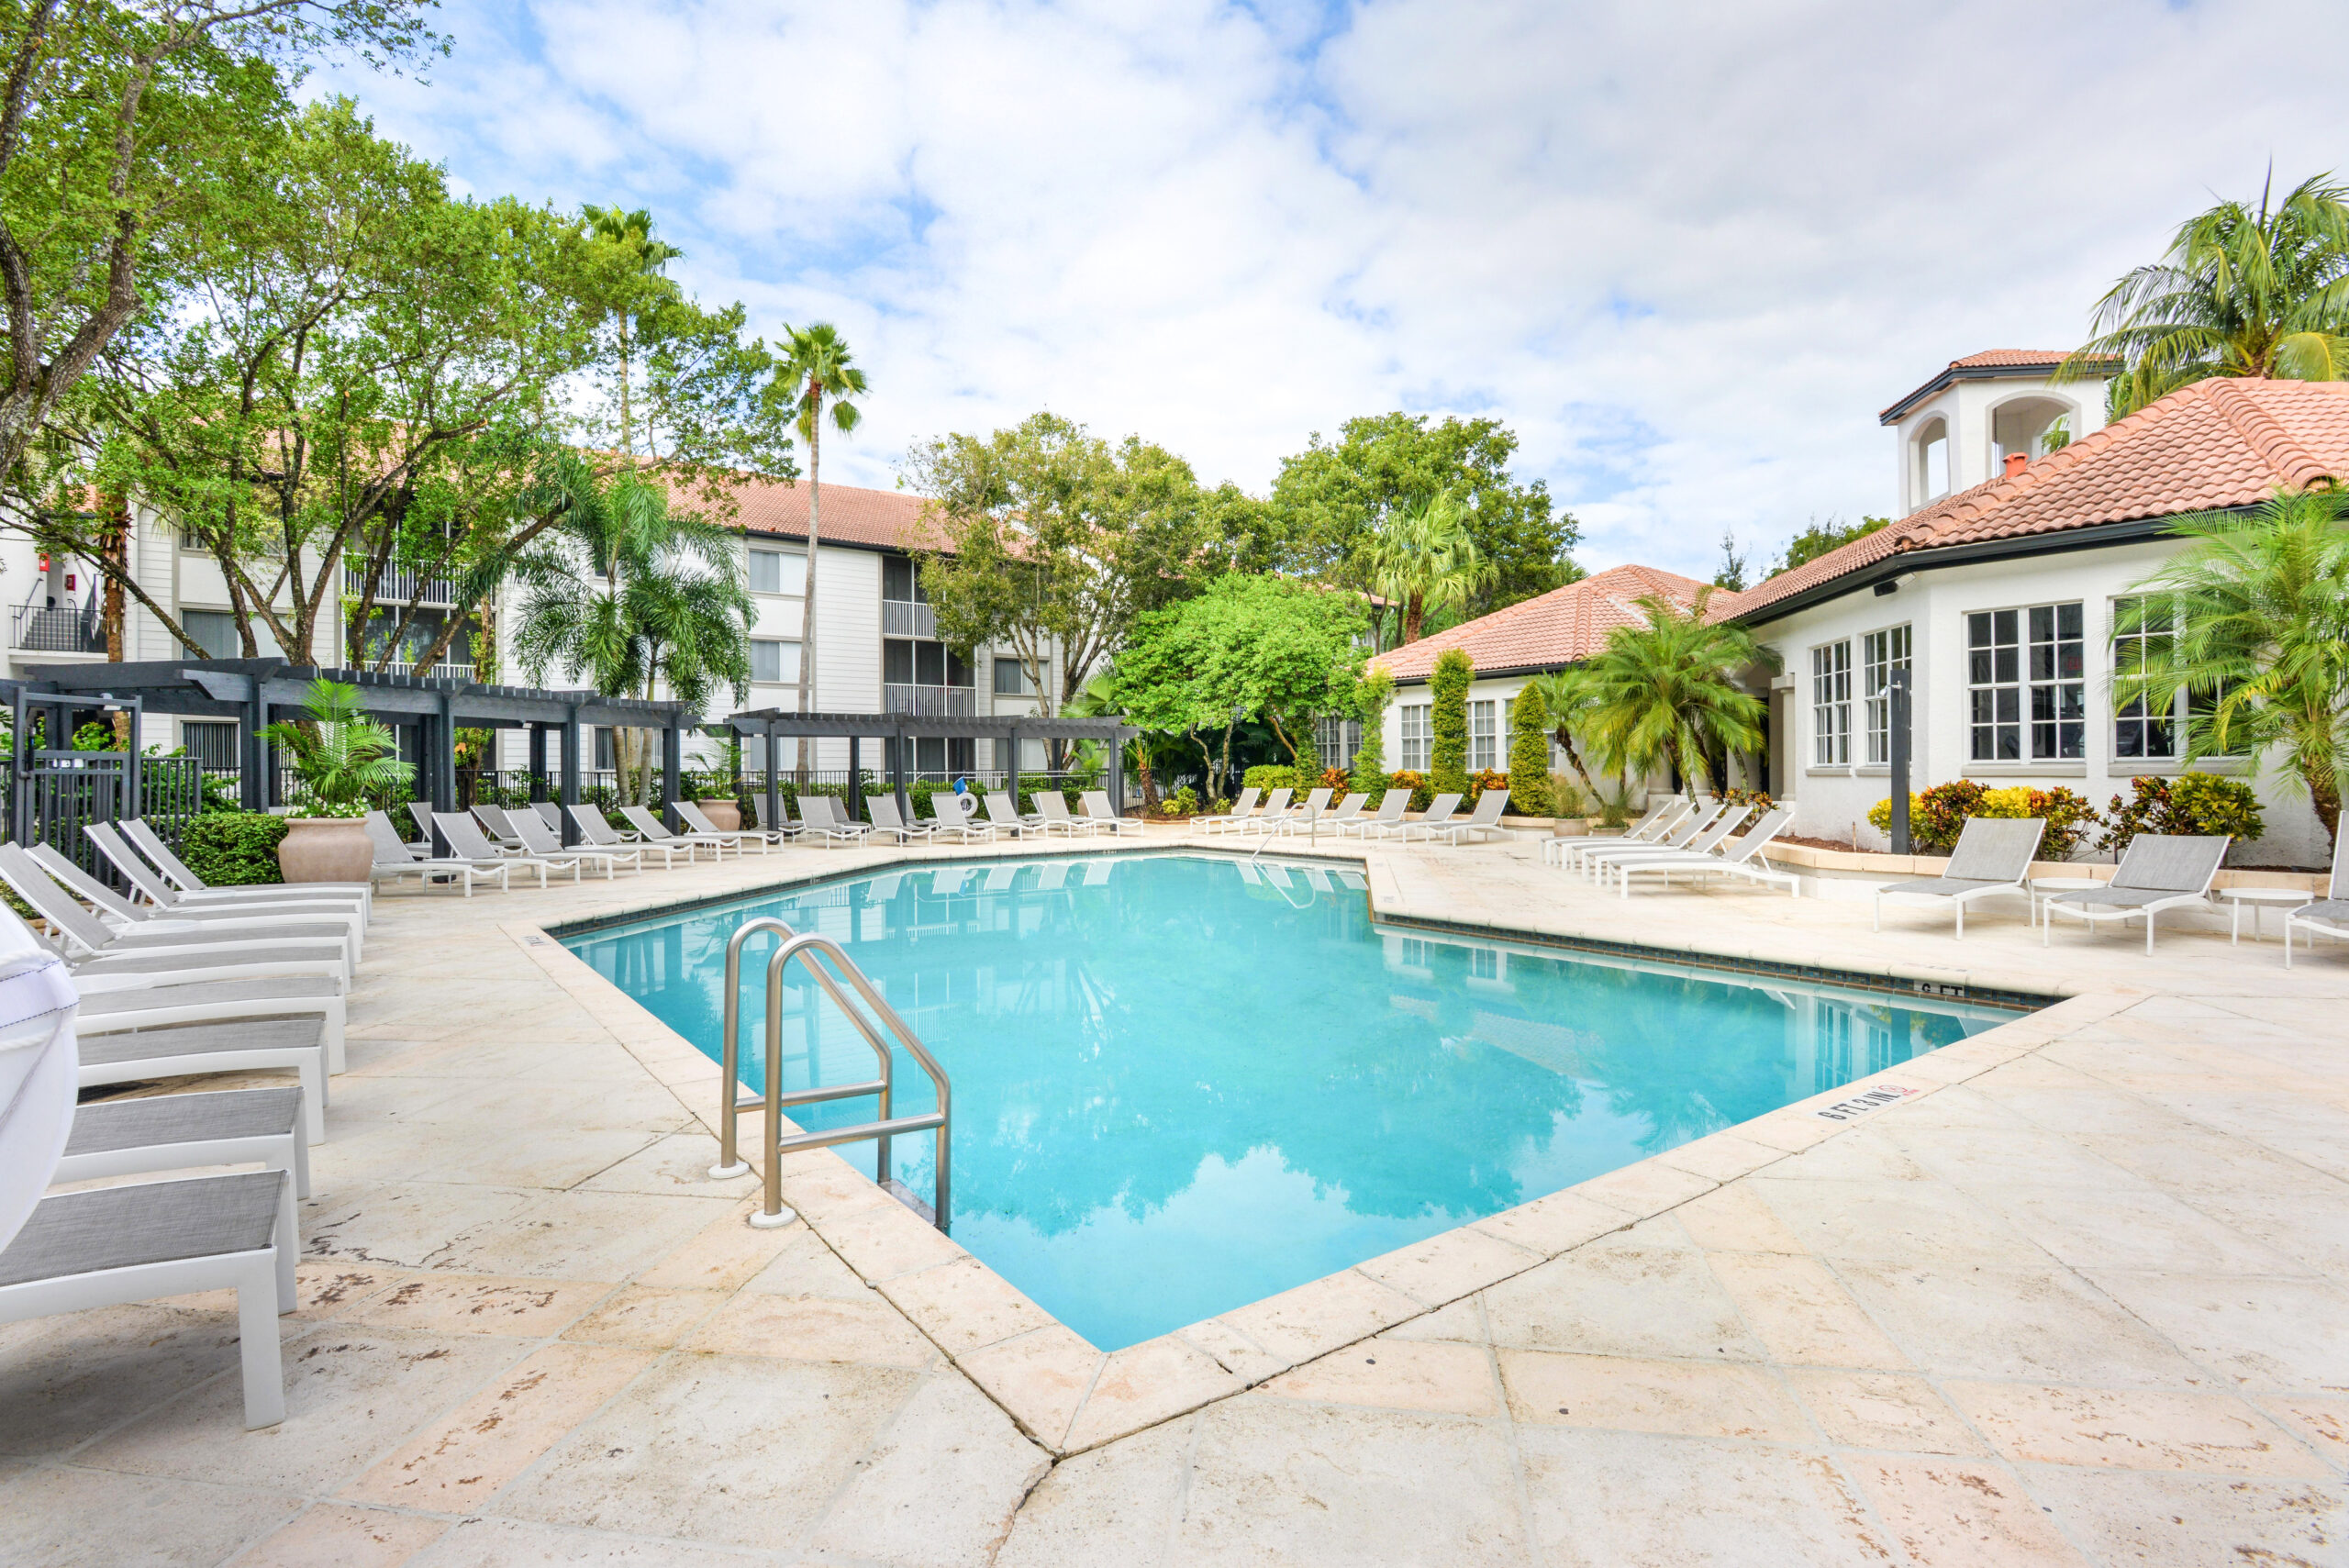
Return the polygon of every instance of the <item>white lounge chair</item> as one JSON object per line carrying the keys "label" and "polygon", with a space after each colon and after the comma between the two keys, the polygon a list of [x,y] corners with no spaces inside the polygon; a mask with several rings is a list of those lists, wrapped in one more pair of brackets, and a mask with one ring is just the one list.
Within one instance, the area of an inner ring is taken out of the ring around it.
{"label": "white lounge chair", "polygon": [[364,822],[374,853],[371,873],[378,880],[398,881],[415,875],[427,889],[436,883],[460,887],[468,898],[474,881],[495,881],[502,891],[507,889],[510,863],[502,860],[493,867],[463,861],[419,859],[414,847],[403,841],[390,817],[383,812],[370,812]]}
{"label": "white lounge chair", "polygon": [[846,820],[838,801],[828,795],[811,794],[800,797],[797,802],[803,839],[818,840],[828,846],[841,844],[856,845],[870,838],[874,830],[873,824]]}
{"label": "white lounge chair", "polygon": [[1059,831],[1069,837],[1091,836],[1094,830],[1090,823],[1074,817],[1068,809],[1064,796],[1056,789],[1047,787],[1037,791],[1034,797],[1039,809],[1041,823],[1047,832]]}
{"label": "white lounge chair", "polygon": [[1674,826],[1656,841],[1634,843],[1620,840],[1584,846],[1575,863],[1584,874],[1604,880],[1604,867],[1615,860],[1639,858],[1658,853],[1682,852],[1694,849],[1700,852],[1731,830],[1725,827],[1713,840],[1698,842],[1732,807],[1714,809],[1693,808],[1679,817]]}
{"label": "white lounge chair", "polygon": [[[2057,912],[2082,918],[2092,929],[2097,920],[2144,918],[2147,955],[2153,954],[2156,915],[2164,909],[2204,904],[2231,842],[2229,835],[2194,836],[2140,834],[2130,841],[2111,880],[2099,888],[2057,893],[2042,905],[2043,918]],[[2043,946],[2047,945],[2052,921],[2043,925]]]}
{"label": "white lounge chair", "polygon": [[525,855],[550,862],[573,862],[601,867],[607,880],[613,880],[617,869],[624,866],[634,874],[642,871],[642,846],[562,846],[558,836],[534,813],[515,812],[507,815]]}
{"label": "white lounge chair", "polygon": [[887,836],[896,842],[925,841],[932,838],[938,828],[934,823],[907,821],[901,814],[893,796],[882,795],[871,798],[867,804],[874,818],[873,828],[874,836]]}
{"label": "white lounge chair", "polygon": [[77,1029],[78,1085],[88,1088],[170,1078],[292,1071],[302,1086],[305,1137],[310,1144],[323,1143],[332,1064],[329,1059],[323,1021],[312,1017],[277,1016],[239,1022],[168,1025],[106,1031]]}
{"label": "white lounge chair", "polygon": [[303,1135],[303,1091],[296,1085],[145,1095],[88,1103],[76,1108],[62,1157],[50,1178],[52,1185],[127,1175],[258,1162],[292,1178],[281,1226],[289,1241],[294,1232],[293,1199],[310,1196],[308,1142]]}
{"label": "white lounge chair", "polygon": [[1920,900],[1954,908],[1956,939],[1962,940],[1966,904],[1979,898],[2012,895],[2030,899],[2029,874],[2043,837],[2045,821],[2038,818],[1989,818],[1977,817],[1967,818],[1942,876],[1926,881],[1881,884],[1875,891],[1874,929],[1880,930],[1883,900]]}
{"label": "white lounge chair", "polygon": [[977,819],[983,802],[970,792],[933,793],[931,798],[935,819],[930,830],[931,836],[941,841],[952,839],[963,843],[994,841],[995,832],[993,822]]}
{"label": "white lounge chair", "polygon": [[245,1422],[250,1429],[275,1425],[284,1418],[284,1372],[277,1317],[295,1307],[293,1249],[279,1233],[290,1177],[281,1171],[265,1171],[118,1186],[45,1197],[0,1257],[0,1321],[11,1321],[217,1289],[237,1291]]}
{"label": "white lounge chair", "polygon": [[[619,807],[620,815],[630,824],[643,841],[661,844],[685,844],[709,847],[721,862],[728,841],[721,837],[691,831],[681,834],[672,831],[645,807],[629,806]],[[738,842],[735,846],[739,857],[741,851]]]}
{"label": "white lounge chair", "polygon": [[660,842],[642,838],[630,841],[612,828],[599,807],[582,804],[566,807],[586,843],[596,848],[625,850],[642,855],[656,853],[662,855],[663,869],[674,869],[675,855],[683,851],[689,864],[696,859],[700,846],[681,840]]}
{"label": "white lounge chair", "polygon": [[1456,793],[1446,793],[1434,796],[1429,809],[1418,822],[1405,821],[1380,834],[1381,838],[1395,837],[1408,844],[1414,835],[1428,838],[1449,824],[1457,810],[1462,795]]}
{"label": "white lounge chair", "polygon": [[407,809],[418,826],[421,835],[421,845],[429,858],[432,854],[436,840],[431,820],[432,808],[429,803],[421,801],[406,802]]}
{"label": "white lounge chair", "polygon": [[1506,808],[1508,797],[1508,789],[1487,790],[1481,795],[1470,817],[1460,822],[1440,827],[1431,831],[1428,836],[1431,840],[1440,835],[1454,846],[1461,842],[1464,837],[1480,837],[1489,834],[1508,836],[1508,830],[1499,827],[1499,819]]}
{"label": "white lounge chair", "polygon": [[531,809],[548,828],[559,837],[562,830],[562,821],[560,804],[552,800],[541,800],[531,803]]}
{"label": "white lounge chair", "polygon": [[[796,840],[801,831],[800,826],[785,818],[779,826],[766,821],[765,796],[763,790],[753,790],[748,797],[751,827],[743,830],[761,834],[767,844],[786,843]],[[783,804],[778,795],[778,807]]]}
{"label": "white lounge chair", "polygon": [[297,899],[314,901],[325,896],[352,896],[372,916],[372,884],[342,883],[331,884],[269,884],[216,887],[205,883],[169,847],[150,823],[134,817],[117,824],[121,832],[134,847],[156,866],[164,879],[192,901]]}
{"label": "white lounge chair", "polygon": [[1081,794],[1081,802],[1087,818],[1098,831],[1106,831],[1113,836],[1123,837],[1130,831],[1136,834],[1146,834],[1144,824],[1139,820],[1126,818],[1117,812],[1105,791],[1087,791]]}
{"label": "white lounge chair", "polygon": [[470,810],[478,824],[495,843],[501,853],[520,855],[528,852],[508,814],[501,808],[485,803],[476,803]]}
{"label": "white lounge chair", "polygon": [[1412,792],[1406,788],[1390,788],[1383,793],[1375,814],[1366,817],[1356,817],[1341,823],[1338,829],[1341,839],[1349,833],[1357,834],[1367,840],[1398,827],[1408,806]]}
{"label": "white lounge chair", "polygon": [[2307,933],[2312,952],[2318,937],[2349,941],[2349,831],[2336,832],[2336,843],[2325,896],[2288,911],[2284,919],[2285,967],[2292,968],[2292,950],[2295,929]]}
{"label": "white lounge chair", "polygon": [[166,912],[133,904],[44,843],[24,851],[45,873],[98,912],[99,917],[125,936],[144,932],[174,937],[200,931],[206,935],[271,936],[285,939],[321,940],[340,938],[346,945],[349,971],[353,973],[362,955],[363,917],[357,911],[305,908],[284,911],[227,907]]}
{"label": "white lounge chair", "polygon": [[734,845],[739,855],[744,843],[755,843],[763,854],[767,852],[770,840],[763,832],[756,829],[722,829],[717,827],[695,801],[674,800],[668,804],[696,836],[709,837]]}
{"label": "white lounge chair", "polygon": [[1263,810],[1255,815],[1236,820],[1230,825],[1229,830],[1237,833],[1251,833],[1268,828],[1289,815],[1294,792],[1291,787],[1275,788],[1265,801]]}
{"label": "white lounge chair", "polygon": [[264,915],[293,914],[323,911],[335,916],[356,911],[363,924],[369,913],[368,899],[352,892],[310,892],[308,884],[270,884],[265,887],[211,889],[194,895],[178,892],[110,823],[84,823],[83,832],[99,853],[157,909],[170,916],[201,917],[215,912],[233,911]]}
{"label": "white lounge chair", "polygon": [[1553,837],[1542,841],[1542,862],[1572,867],[1583,851],[1603,844],[1615,845],[1657,841],[1675,825],[1687,809],[1687,803],[1677,796],[1665,796],[1649,806],[1645,814],[1620,835],[1604,838],[1583,837],[1570,838]]}
{"label": "white lounge chair", "polygon": [[1341,833],[1345,826],[1358,818],[1368,801],[1368,794],[1361,792],[1347,793],[1333,809],[1321,817],[1319,826]]}
{"label": "white lounge chair", "polygon": [[1041,820],[1029,820],[1021,817],[1008,792],[989,792],[983,796],[983,805],[989,822],[997,831],[1008,831],[1021,839],[1048,836],[1052,829]]}
{"label": "white lounge chair", "polygon": [[295,937],[274,931],[221,932],[196,929],[143,929],[131,936],[117,933],[77,903],[17,845],[0,845],[0,877],[58,934],[69,961],[111,964],[117,973],[156,975],[184,973],[212,964],[239,962],[249,957],[269,958],[289,956],[323,961],[317,972],[350,979],[349,948],[340,933],[328,929],[311,937]]}
{"label": "white lounge chair", "polygon": [[452,849],[452,858],[487,866],[503,865],[511,869],[536,869],[540,888],[547,887],[550,872],[564,869],[572,870],[575,883],[583,879],[584,867],[578,861],[554,862],[529,856],[504,855],[490,844],[469,816],[451,813],[433,813],[433,820],[437,833]]}
{"label": "white lounge chair", "polygon": [[1260,830],[1269,834],[1286,834],[1314,822],[1327,807],[1333,790],[1327,788],[1312,789],[1303,803],[1290,805],[1284,809],[1268,808],[1265,814],[1248,826],[1248,830]]}
{"label": "white lounge chair", "polygon": [[1251,819],[1256,814],[1260,790],[1257,786],[1244,787],[1231,812],[1218,816],[1210,816],[1195,819],[1192,826],[1203,828],[1210,834]]}
{"label": "white lounge chair", "polygon": [[1733,876],[1765,885],[1785,884],[1794,896],[1799,897],[1799,879],[1795,873],[1775,870],[1766,862],[1765,851],[1795,814],[1791,808],[1781,807],[1771,810],[1732,843],[1724,845],[1719,853],[1669,855],[1620,862],[1615,869],[1622,897],[1628,899],[1633,875],[1653,874],[1662,876],[1667,884],[1675,874],[1701,879],[1718,875]]}

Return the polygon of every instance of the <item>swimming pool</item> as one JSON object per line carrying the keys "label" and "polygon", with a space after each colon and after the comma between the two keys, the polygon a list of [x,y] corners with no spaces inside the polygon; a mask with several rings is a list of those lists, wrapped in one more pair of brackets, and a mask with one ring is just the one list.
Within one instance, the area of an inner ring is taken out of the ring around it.
{"label": "swimming pool", "polygon": [[[946,1068],[954,1088],[954,1238],[1097,1348],[1119,1349],[1652,1155],[2013,1018],[2014,1009],[1382,927],[1370,918],[1360,873],[1181,852],[989,862],[856,876],[563,939],[566,946],[714,1060],[719,1056],[724,946],[742,919],[770,914],[842,944]],[[834,1010],[795,985],[785,1009],[785,1088],[870,1078],[872,1051]],[[763,939],[746,950],[740,1073],[747,1086],[763,1083]],[[924,1199],[931,1194],[930,1136],[896,1140],[893,1173]],[[871,1098],[796,1109],[802,1126],[837,1127],[874,1116]],[[921,1073],[899,1059],[897,1114],[935,1107]],[[871,1143],[839,1151],[872,1173]]]}

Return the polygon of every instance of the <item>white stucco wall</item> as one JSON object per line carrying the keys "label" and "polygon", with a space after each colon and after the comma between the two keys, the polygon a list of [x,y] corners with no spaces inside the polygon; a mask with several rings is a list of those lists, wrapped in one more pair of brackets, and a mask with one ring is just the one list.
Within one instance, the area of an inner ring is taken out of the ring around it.
{"label": "white stucco wall", "polygon": [[2002,467],[1994,435],[1994,415],[2001,406],[2026,400],[2051,401],[2065,405],[2067,426],[2074,440],[2104,427],[2104,383],[2099,379],[2055,385],[2043,378],[2008,377],[1958,381],[1908,413],[1894,427],[1898,450],[1899,514],[1904,516],[1939,497],[1919,484],[1915,447],[1919,436],[1938,418],[1947,420],[1950,435],[1948,495],[1965,490],[1993,477]]}
{"label": "white stucco wall", "polygon": [[[1912,787],[1919,790],[1964,776],[1994,785],[2065,786],[2086,796],[2100,810],[2137,775],[2176,774],[2184,763],[2118,757],[2111,688],[2112,605],[2178,548],[2164,540],[2141,542],[1919,572],[1888,596],[1865,589],[1755,628],[1758,637],[1780,654],[1792,686],[1786,713],[1793,727],[1776,794],[1798,806],[1795,833],[1840,840],[1854,837],[1863,847],[1886,848],[1886,840],[1866,825],[1865,812],[1890,794],[1888,766],[1857,762],[1838,767],[1816,764],[1810,655],[1813,647],[1848,638],[1853,641],[1854,757],[1863,757],[1860,638],[1867,632],[1905,623],[1911,628],[1916,702]],[[1977,762],[1969,757],[1969,701],[1965,617],[1970,612],[2067,602],[2082,603],[2087,691],[2085,754],[2079,761]],[[2231,864],[2322,864],[2327,840],[2304,795],[2243,763],[2213,760],[2201,771],[2235,773],[2253,782],[2263,802],[2266,835],[2233,852]]]}

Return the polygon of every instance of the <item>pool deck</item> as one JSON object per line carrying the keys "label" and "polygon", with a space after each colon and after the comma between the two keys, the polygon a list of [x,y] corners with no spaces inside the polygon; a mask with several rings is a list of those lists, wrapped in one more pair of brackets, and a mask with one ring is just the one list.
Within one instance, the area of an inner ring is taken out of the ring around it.
{"label": "pool deck", "polygon": [[717,1070],[540,931],[546,925],[887,862],[1038,851],[791,851],[540,894],[381,897],[304,1222],[303,1310],[285,1320],[289,1419],[269,1431],[240,1429],[229,1304],[193,1297],[0,1328],[0,1563],[180,1564],[1278,1563],[2328,1564],[2349,1560],[2349,948],[2332,943],[2288,976],[2277,944],[2166,929],[2151,961],[2138,934],[2060,928],[2046,950],[2019,912],[1976,906],[1961,945],[1944,915],[1901,909],[1873,934],[1867,905],[1742,889],[1606,896],[1512,846],[1358,850],[1379,914],[2069,997],[2058,1006],[1822,1098],[1897,1084],[1908,1095],[1837,1122],[1806,1103],[1147,1344],[1104,1357],[828,1152],[795,1158],[785,1176],[800,1224],[749,1229],[752,1181],[712,1182]]}

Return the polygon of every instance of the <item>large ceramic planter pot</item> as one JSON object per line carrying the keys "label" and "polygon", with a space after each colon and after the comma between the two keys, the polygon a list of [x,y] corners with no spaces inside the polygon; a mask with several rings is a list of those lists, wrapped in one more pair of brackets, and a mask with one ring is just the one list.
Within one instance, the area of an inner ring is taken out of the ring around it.
{"label": "large ceramic planter pot", "polygon": [[731,798],[700,800],[696,803],[714,828],[722,831],[736,831],[743,828],[739,802]]}
{"label": "large ceramic planter pot", "polygon": [[367,883],[374,856],[362,818],[316,818],[288,817],[288,833],[277,848],[277,857],[284,883]]}
{"label": "large ceramic planter pot", "polygon": [[1586,833],[1588,827],[1587,819],[1580,817],[1555,817],[1553,821],[1553,835],[1563,837],[1582,836]]}

